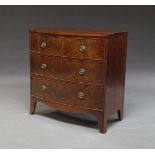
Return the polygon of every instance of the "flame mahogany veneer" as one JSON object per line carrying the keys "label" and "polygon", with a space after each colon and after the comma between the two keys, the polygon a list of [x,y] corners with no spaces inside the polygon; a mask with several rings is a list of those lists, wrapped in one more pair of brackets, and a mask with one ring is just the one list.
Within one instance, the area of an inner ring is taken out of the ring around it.
{"label": "flame mahogany veneer", "polygon": [[34,114],[37,101],[38,102],[42,102],[52,108],[67,112],[88,113],[95,115],[98,122],[99,131],[102,133],[106,133],[107,120],[112,113],[117,112],[119,120],[123,119],[124,92],[125,80],[125,67],[126,61],[127,39],[127,32],[117,32],[89,30],[58,28],[35,28],[29,30],[30,44],[30,55],[31,99],[30,114]]}

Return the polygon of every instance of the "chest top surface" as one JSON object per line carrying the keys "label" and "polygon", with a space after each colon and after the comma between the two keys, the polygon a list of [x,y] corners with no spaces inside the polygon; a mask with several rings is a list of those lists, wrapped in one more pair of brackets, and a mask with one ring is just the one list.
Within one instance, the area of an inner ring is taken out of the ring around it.
{"label": "chest top surface", "polygon": [[108,37],[112,35],[122,34],[123,33],[128,33],[125,31],[110,31],[106,30],[108,31],[103,30],[87,29],[82,29],[66,28],[32,28],[28,31],[30,32],[43,33],[51,34],[60,35],[75,36],[79,36],[94,37]]}

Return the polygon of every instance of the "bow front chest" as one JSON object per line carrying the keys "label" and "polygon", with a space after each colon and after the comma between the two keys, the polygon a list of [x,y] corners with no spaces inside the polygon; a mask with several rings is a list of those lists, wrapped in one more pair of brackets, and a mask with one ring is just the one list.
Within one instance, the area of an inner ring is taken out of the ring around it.
{"label": "bow front chest", "polygon": [[122,120],[123,116],[124,93],[125,77],[126,50],[127,46],[127,32],[113,32],[89,30],[70,29],[62,28],[37,28],[29,30],[30,44],[30,60],[31,94],[31,99],[30,114],[34,113],[37,102],[41,102],[51,107],[52,108],[67,112],[88,113],[95,115],[97,119],[99,130],[102,134],[106,132],[107,120],[112,113],[117,112],[119,120]]}

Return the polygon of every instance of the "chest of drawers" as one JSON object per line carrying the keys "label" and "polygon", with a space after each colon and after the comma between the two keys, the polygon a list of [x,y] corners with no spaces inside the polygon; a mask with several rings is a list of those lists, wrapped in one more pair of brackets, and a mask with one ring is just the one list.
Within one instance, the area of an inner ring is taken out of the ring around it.
{"label": "chest of drawers", "polygon": [[34,114],[37,102],[41,102],[52,108],[67,112],[88,113],[96,116],[98,124],[99,130],[102,134],[106,132],[107,121],[110,115],[117,111],[119,120],[122,120],[123,116],[124,95],[125,75],[126,54],[127,42],[127,32],[110,32],[90,30],[69,29],[63,28],[37,28],[33,29],[30,29],[29,33],[30,43],[30,61],[31,95],[30,114]]}

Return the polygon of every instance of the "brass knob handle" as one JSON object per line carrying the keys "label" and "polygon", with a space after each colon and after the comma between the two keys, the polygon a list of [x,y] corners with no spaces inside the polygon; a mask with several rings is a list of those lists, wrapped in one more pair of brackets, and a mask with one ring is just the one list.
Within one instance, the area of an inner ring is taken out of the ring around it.
{"label": "brass knob handle", "polygon": [[44,91],[48,88],[44,85],[41,86],[41,91]]}
{"label": "brass knob handle", "polygon": [[78,98],[81,99],[83,99],[85,95],[83,92],[79,92],[78,94]]}
{"label": "brass knob handle", "polygon": [[79,68],[79,73],[80,75],[84,75],[85,73],[85,69],[81,68],[80,70]]}
{"label": "brass knob handle", "polygon": [[42,42],[41,45],[42,48],[45,48],[47,44],[45,43],[47,42]]}
{"label": "brass knob handle", "polygon": [[46,69],[47,67],[47,65],[45,64],[41,64],[41,69]]}
{"label": "brass knob handle", "polygon": [[79,50],[81,51],[79,52],[84,52],[86,50],[86,46],[85,45],[81,45]]}

